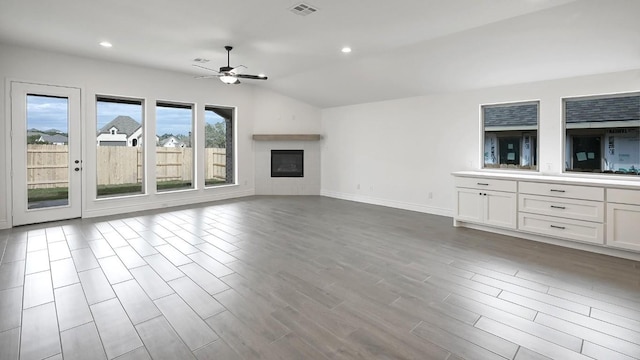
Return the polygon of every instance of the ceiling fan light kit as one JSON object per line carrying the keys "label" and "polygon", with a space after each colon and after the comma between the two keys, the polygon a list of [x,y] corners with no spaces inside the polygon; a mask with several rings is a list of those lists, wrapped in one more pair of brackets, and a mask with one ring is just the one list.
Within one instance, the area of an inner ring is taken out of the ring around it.
{"label": "ceiling fan light kit", "polygon": [[207,76],[200,76],[196,78],[203,78],[218,77],[223,83],[228,84],[240,84],[239,78],[245,79],[258,80],[267,80],[267,78],[264,74],[254,75],[240,74],[241,68],[247,68],[243,65],[239,65],[235,67],[230,67],[230,51],[234,48],[231,46],[225,46],[225,50],[227,51],[227,66],[223,66],[216,70],[205,67],[199,65],[193,64],[193,66],[201,68],[218,73],[217,75]]}
{"label": "ceiling fan light kit", "polygon": [[239,83],[239,80],[234,76],[224,75],[219,77],[222,82],[226,84],[232,84]]}

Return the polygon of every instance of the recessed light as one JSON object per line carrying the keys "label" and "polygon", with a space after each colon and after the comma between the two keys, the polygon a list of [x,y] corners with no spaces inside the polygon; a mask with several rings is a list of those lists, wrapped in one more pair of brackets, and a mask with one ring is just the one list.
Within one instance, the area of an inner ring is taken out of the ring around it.
{"label": "recessed light", "polygon": [[110,42],[106,41],[102,41],[104,42],[100,42],[100,45],[103,47],[107,48],[111,48],[113,46]]}
{"label": "recessed light", "polygon": [[349,53],[353,50],[349,47],[344,47],[340,50],[344,53]]}

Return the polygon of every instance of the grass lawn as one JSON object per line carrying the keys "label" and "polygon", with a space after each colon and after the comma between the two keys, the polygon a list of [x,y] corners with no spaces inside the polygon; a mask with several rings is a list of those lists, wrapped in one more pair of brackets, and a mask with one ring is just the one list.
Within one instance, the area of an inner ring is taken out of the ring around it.
{"label": "grass lawn", "polygon": [[[68,199],[68,188],[64,187],[60,187],[58,188],[30,189],[28,191],[28,201],[33,202],[64,199]],[[142,184],[119,184],[117,185],[99,185],[97,188],[97,194],[99,197],[108,196],[113,196],[129,194],[142,194]],[[192,181],[165,181],[157,183],[157,189],[160,191],[185,189],[192,187]],[[217,185],[227,183],[223,180],[217,179],[205,179],[205,186]]]}

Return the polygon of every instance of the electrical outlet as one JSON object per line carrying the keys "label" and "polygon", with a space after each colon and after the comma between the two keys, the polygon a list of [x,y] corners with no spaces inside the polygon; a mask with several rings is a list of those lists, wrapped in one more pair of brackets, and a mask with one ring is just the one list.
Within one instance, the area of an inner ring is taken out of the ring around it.
{"label": "electrical outlet", "polygon": [[428,192],[428,199],[432,199],[433,197],[433,193],[432,192]]}
{"label": "electrical outlet", "polygon": [[360,190],[360,184],[357,184],[356,187],[357,190]]}

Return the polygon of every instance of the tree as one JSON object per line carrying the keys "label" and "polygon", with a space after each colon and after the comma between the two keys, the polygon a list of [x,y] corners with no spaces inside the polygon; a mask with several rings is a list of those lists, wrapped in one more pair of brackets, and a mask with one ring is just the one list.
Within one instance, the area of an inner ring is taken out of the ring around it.
{"label": "tree", "polygon": [[40,135],[28,135],[27,138],[27,144],[44,144],[41,142],[36,141],[42,136]]}
{"label": "tree", "polygon": [[223,122],[219,122],[212,125],[207,123],[205,127],[205,148],[226,148],[226,124]]}

